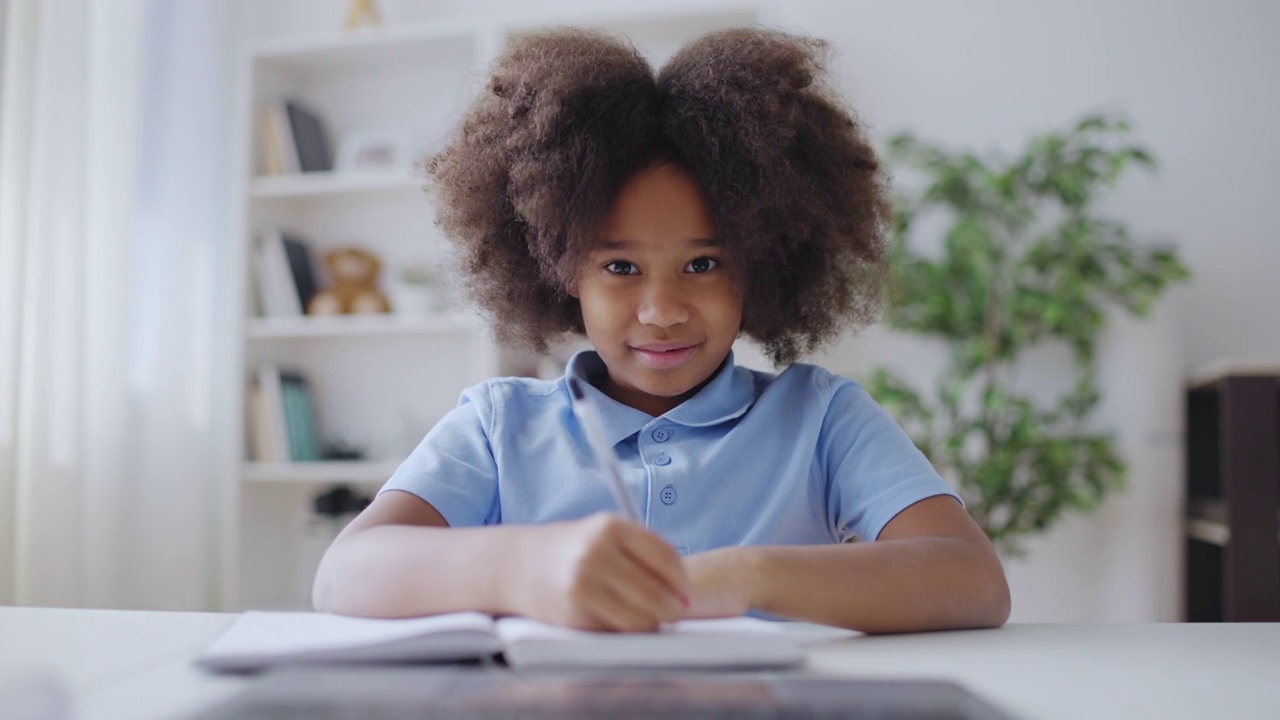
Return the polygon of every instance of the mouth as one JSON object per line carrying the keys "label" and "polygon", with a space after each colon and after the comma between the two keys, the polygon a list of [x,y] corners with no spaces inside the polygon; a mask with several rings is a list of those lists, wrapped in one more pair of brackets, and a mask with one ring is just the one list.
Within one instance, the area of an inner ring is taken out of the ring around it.
{"label": "mouth", "polygon": [[686,363],[696,351],[698,344],[678,343],[656,343],[639,346],[632,346],[631,349],[644,365],[656,369],[673,369]]}

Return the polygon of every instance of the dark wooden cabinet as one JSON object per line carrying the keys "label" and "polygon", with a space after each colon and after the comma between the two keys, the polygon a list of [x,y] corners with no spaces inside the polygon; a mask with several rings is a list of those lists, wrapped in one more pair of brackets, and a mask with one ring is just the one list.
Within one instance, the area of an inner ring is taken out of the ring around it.
{"label": "dark wooden cabinet", "polygon": [[1187,423],[1187,485],[1185,583],[1185,618],[1190,621],[1280,621],[1280,368],[1256,369],[1225,368],[1197,376],[1188,384],[1186,401]]}

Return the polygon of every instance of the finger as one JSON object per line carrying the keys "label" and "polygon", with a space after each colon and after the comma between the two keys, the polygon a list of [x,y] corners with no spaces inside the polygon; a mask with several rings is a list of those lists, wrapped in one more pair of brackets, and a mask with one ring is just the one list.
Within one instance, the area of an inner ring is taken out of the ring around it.
{"label": "finger", "polygon": [[612,591],[633,606],[661,621],[674,621],[682,618],[687,608],[684,597],[669,587],[664,581],[624,550],[619,548],[618,557],[614,560],[617,570],[606,578],[605,582]]}
{"label": "finger", "polygon": [[601,588],[600,600],[592,608],[590,614],[608,630],[618,632],[649,632],[657,629],[663,620],[654,614],[651,609],[637,603],[634,597],[627,592],[612,585],[606,585]]}
{"label": "finger", "polygon": [[671,545],[655,534],[640,528],[638,532],[626,533],[622,540],[622,548],[626,553],[671,590],[684,600],[688,600],[690,593],[690,583],[681,558]]}

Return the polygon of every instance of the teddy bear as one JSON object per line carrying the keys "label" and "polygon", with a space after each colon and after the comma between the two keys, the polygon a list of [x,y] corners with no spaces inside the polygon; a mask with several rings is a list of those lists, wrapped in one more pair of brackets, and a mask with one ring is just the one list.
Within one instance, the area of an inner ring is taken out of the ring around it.
{"label": "teddy bear", "polygon": [[326,253],[324,258],[331,285],[315,295],[308,304],[307,313],[314,315],[330,315],[346,313],[358,314],[387,313],[390,309],[390,303],[377,286],[377,279],[382,265],[375,255],[359,247],[346,247]]}

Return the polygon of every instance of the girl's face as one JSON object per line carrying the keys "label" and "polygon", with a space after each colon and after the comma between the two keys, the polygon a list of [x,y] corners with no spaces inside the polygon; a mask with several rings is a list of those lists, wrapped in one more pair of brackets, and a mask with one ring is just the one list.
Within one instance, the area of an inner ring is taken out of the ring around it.
{"label": "girl's face", "polygon": [[580,300],[586,333],[607,367],[610,376],[602,390],[615,399],[657,417],[691,396],[721,366],[740,331],[743,298],[721,261],[723,250],[718,244],[710,214],[696,180],[674,163],[661,163],[638,172],[623,185],[605,223],[599,244],[579,271],[571,294]]}

